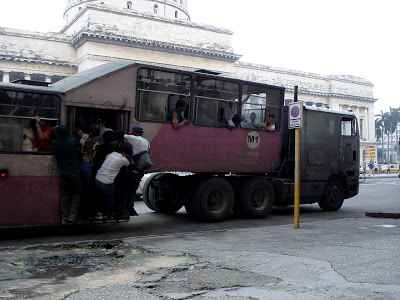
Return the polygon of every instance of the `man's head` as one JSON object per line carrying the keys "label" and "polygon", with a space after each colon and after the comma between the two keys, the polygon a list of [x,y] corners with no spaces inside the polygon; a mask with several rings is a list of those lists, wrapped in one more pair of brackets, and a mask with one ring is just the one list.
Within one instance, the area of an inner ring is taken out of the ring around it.
{"label": "man's head", "polygon": [[66,126],[64,125],[60,125],[55,127],[54,128],[53,126],[52,131],[55,132],[56,136],[59,138],[63,138],[67,136],[68,136],[68,130]]}
{"label": "man's head", "polygon": [[186,108],[187,104],[185,100],[181,99],[179,99],[176,103],[176,107],[177,111],[179,109],[180,111],[184,111]]}
{"label": "man's head", "polygon": [[143,133],[144,132],[143,127],[136,125],[137,126],[133,126],[131,133],[130,131],[129,134],[139,136],[141,136]]}
{"label": "man's head", "polygon": [[268,116],[268,124],[274,124],[275,122],[275,115],[271,114]]}
{"label": "man's head", "polygon": [[252,123],[254,122],[254,121],[257,117],[255,112],[250,113],[250,116],[249,117]]}
{"label": "man's head", "polygon": [[121,153],[124,157],[128,157],[132,155],[133,151],[133,148],[131,144],[129,143],[124,143],[122,147],[122,151],[121,152],[123,153]]}
{"label": "man's head", "polygon": [[240,125],[241,119],[240,115],[239,114],[235,114],[232,118],[233,119],[231,119],[233,123],[234,123],[236,127]]}

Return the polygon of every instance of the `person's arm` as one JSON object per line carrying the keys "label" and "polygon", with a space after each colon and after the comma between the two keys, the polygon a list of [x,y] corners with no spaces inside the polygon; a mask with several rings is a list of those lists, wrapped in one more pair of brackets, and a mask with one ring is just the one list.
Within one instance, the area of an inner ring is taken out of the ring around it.
{"label": "person's arm", "polygon": [[270,132],[275,130],[275,128],[274,124],[269,125],[261,126],[261,128],[266,129],[267,131],[271,131]]}
{"label": "person's arm", "polygon": [[178,113],[174,111],[173,113],[172,111],[172,124],[175,129],[178,129],[184,125],[187,121],[187,119],[185,118],[180,122],[178,124],[177,114]]}
{"label": "person's arm", "polygon": [[38,135],[41,140],[47,139],[46,138],[46,137],[42,130],[40,126],[40,118],[39,116],[35,116],[36,122],[36,126]]}
{"label": "person's arm", "polygon": [[9,115],[13,115],[20,109],[21,105],[19,104],[15,105],[15,106],[9,114]]}

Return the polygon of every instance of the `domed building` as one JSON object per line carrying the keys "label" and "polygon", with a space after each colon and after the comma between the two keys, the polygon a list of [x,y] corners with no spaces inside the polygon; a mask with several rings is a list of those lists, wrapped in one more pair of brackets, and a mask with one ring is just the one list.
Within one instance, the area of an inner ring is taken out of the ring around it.
{"label": "domed building", "polygon": [[193,22],[188,11],[188,0],[67,0],[63,16],[66,25],[57,33],[43,33],[7,28],[0,28],[0,81],[9,82],[19,79],[25,79],[54,82],[78,72],[112,61],[126,60],[190,70],[203,69],[225,74],[231,77],[236,77],[287,87],[286,102],[293,100],[293,86],[299,85],[299,99],[310,105],[320,107],[328,107],[339,110],[352,110],[359,116],[363,147],[375,145],[374,105],[373,84],[364,79],[352,76],[334,75],[324,75],[255,64],[239,61],[241,55],[234,52],[231,39],[233,34],[231,30]]}

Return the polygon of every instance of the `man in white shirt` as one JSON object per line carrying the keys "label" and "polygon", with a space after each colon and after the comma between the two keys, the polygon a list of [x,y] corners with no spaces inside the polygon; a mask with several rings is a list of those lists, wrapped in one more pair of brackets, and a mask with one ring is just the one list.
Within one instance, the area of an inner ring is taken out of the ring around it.
{"label": "man in white shirt", "polygon": [[[126,211],[125,217],[122,219],[129,220],[130,216],[138,215],[134,208],[134,201],[136,198],[136,191],[145,172],[136,170],[135,169],[134,161],[129,167],[128,176],[129,176],[128,197],[128,206],[125,211]],[[128,135],[124,135],[125,140],[133,146],[133,152],[132,157],[139,153],[145,151],[149,152],[150,148],[150,143],[144,138],[142,136],[144,132],[143,128],[140,126],[134,126],[131,131]]]}
{"label": "man in white shirt", "polygon": [[104,213],[103,220],[109,220],[111,215],[112,210],[115,200],[115,185],[114,180],[117,175],[122,167],[129,167],[129,162],[128,158],[132,153],[132,146],[129,144],[124,144],[122,148],[122,153],[114,152],[108,154],[100,169],[98,171],[95,178],[95,183],[96,199],[98,199],[104,195],[106,198],[106,204]]}

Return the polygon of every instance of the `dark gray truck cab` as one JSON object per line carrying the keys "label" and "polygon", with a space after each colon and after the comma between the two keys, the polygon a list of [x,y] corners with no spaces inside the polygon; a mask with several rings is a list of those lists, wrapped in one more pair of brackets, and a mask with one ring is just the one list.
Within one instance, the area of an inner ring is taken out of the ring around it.
{"label": "dark gray truck cab", "polygon": [[[343,205],[343,200],[358,195],[359,183],[360,139],[356,115],[352,112],[338,111],[322,108],[303,106],[302,127],[300,131],[300,203],[304,204],[317,202],[323,210],[330,211],[337,210]],[[277,176],[272,182],[275,192],[275,205],[290,205],[294,203],[294,173],[295,151],[295,138],[294,129],[288,129],[288,107],[285,107],[285,114],[282,156],[282,164]]]}

